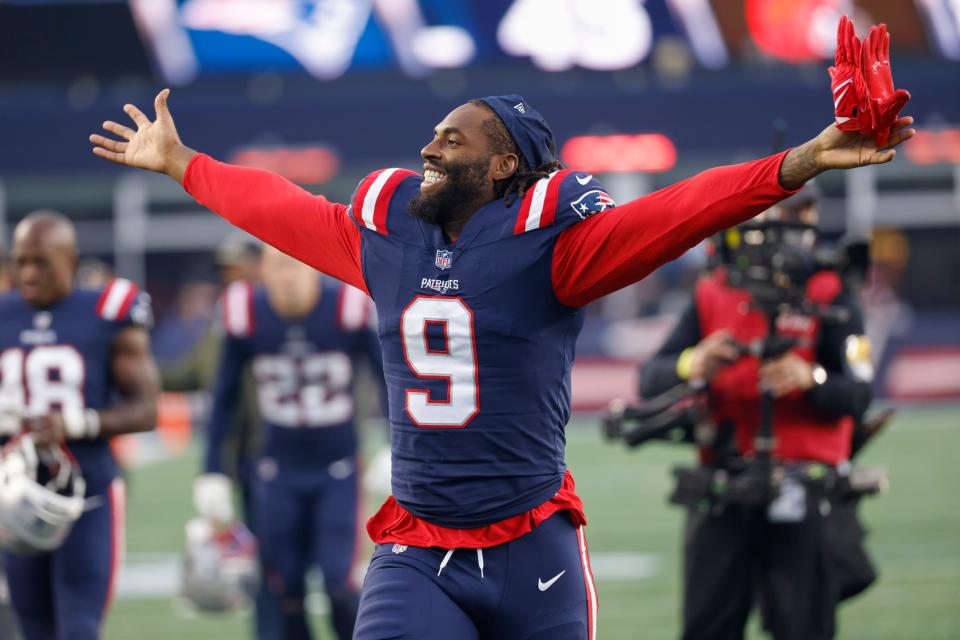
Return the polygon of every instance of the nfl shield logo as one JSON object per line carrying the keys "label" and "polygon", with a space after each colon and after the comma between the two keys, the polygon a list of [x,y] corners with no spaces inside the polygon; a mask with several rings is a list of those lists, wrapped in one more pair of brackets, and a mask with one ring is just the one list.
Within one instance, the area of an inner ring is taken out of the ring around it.
{"label": "nfl shield logo", "polygon": [[43,311],[36,313],[33,319],[34,328],[38,330],[45,330],[50,327],[52,320],[52,314],[47,311]]}
{"label": "nfl shield logo", "polygon": [[445,270],[450,268],[452,264],[452,252],[448,250],[438,249],[436,253],[435,264],[439,269]]}

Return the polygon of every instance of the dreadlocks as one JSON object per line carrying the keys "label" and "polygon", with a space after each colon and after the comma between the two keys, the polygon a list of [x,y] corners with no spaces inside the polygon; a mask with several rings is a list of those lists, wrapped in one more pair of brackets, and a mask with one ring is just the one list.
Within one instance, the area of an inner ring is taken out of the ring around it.
{"label": "dreadlocks", "polygon": [[[482,128],[489,138],[491,153],[512,153],[518,156],[519,164],[516,170],[512,176],[494,182],[494,192],[498,198],[503,198],[504,202],[508,207],[517,198],[522,199],[529,188],[539,180],[562,168],[561,163],[555,160],[544,164],[532,170],[523,156],[519,152],[514,141],[499,117],[491,111],[491,117],[484,121]],[[489,106],[480,99],[470,100],[471,105],[480,106],[490,111]]]}

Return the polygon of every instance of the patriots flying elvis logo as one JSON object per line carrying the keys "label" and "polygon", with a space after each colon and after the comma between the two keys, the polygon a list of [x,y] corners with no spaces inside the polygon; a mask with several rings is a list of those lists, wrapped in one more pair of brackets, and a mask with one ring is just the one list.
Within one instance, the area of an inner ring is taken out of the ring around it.
{"label": "patriots flying elvis logo", "polygon": [[453,254],[450,250],[438,249],[436,253],[435,265],[442,270],[445,270],[450,268],[452,264],[452,256]]}
{"label": "patriots flying elvis logo", "polygon": [[584,219],[590,216],[616,206],[616,204],[609,194],[598,189],[594,189],[586,192],[573,202],[569,204],[579,216]]}

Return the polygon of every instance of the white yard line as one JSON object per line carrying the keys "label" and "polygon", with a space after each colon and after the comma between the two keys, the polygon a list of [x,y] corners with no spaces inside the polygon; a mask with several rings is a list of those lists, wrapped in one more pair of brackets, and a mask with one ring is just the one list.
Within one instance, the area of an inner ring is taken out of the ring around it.
{"label": "white yard line", "polygon": [[[117,594],[120,599],[157,599],[174,597],[178,594],[181,577],[181,555],[176,553],[129,553],[120,574]],[[589,553],[595,579],[602,582],[638,581],[652,578],[659,574],[663,563],[660,555],[626,551],[597,551]],[[321,597],[311,598],[311,609],[326,608],[325,599]]]}

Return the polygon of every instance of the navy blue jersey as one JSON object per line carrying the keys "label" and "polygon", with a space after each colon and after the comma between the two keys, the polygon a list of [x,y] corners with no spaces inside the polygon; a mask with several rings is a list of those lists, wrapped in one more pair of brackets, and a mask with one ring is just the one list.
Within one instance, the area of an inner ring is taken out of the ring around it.
{"label": "navy blue jersey", "polygon": [[[90,408],[100,410],[110,406],[117,393],[111,378],[111,346],[120,331],[133,324],[147,326],[152,321],[149,297],[128,280],[114,279],[101,290],[76,289],[53,305],[41,308],[30,305],[15,290],[0,297],[0,410],[30,416],[44,415],[52,411],[75,413]],[[90,494],[102,491],[116,475],[116,466],[107,438],[97,438],[90,440],[72,440],[67,443],[79,463]]]}
{"label": "navy blue jersey", "polygon": [[472,528],[500,521],[547,502],[560,488],[565,472],[564,447],[571,402],[570,376],[576,338],[583,322],[583,312],[560,303],[551,282],[551,259],[556,239],[564,229],[615,205],[603,187],[591,175],[563,170],[537,182],[522,199],[507,205],[500,199],[483,206],[469,219],[456,243],[447,242],[439,226],[418,221],[407,209],[423,178],[406,170],[389,169],[373,173],[362,181],[352,201],[350,214],[362,233],[363,276],[377,307],[385,378],[388,387],[392,441],[392,486],[395,499],[409,512],[432,523],[448,527]]}
{"label": "navy blue jersey", "polygon": [[324,279],[320,300],[308,315],[296,320],[281,318],[270,305],[265,290],[241,281],[227,288],[223,301],[226,332],[208,430],[208,444],[205,462],[205,472],[222,472],[222,443],[232,424],[232,415],[240,400],[242,373],[247,366],[251,367],[256,387],[259,412],[264,429],[261,454],[274,459],[282,469],[297,472],[325,471],[329,463],[355,454],[358,444],[353,422],[354,410],[353,386],[355,362],[358,357],[369,357],[378,372],[380,367],[379,349],[371,326],[372,303],[366,295],[351,287]]}
{"label": "navy blue jersey", "polygon": [[483,548],[521,537],[558,509],[568,510],[579,525],[586,523],[563,459],[564,429],[570,410],[570,372],[584,304],[637,281],[714,232],[740,223],[789,195],[778,183],[784,153],[742,164],[716,168],[618,207],[590,175],[563,170],[536,183],[518,203],[489,202],[471,214],[456,242],[448,243],[439,226],[418,221],[407,210],[423,179],[413,172],[389,168],[365,177],[348,207],[317,197],[270,172],[220,163],[200,153],[192,158],[182,179],[185,190],[232,223],[313,267],[370,293],[377,306],[390,407],[394,493],[367,525],[374,542]]}

